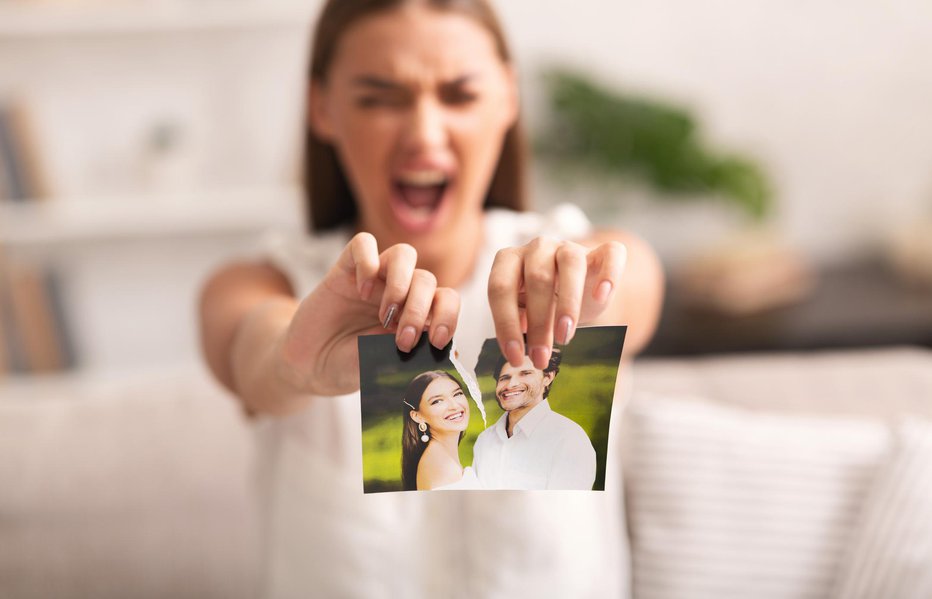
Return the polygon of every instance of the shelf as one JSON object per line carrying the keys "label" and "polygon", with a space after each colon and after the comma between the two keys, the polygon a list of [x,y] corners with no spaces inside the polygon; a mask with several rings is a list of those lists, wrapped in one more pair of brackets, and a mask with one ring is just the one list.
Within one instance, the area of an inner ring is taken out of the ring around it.
{"label": "shelf", "polygon": [[11,247],[43,247],[88,242],[173,237],[188,235],[232,234],[263,230],[272,227],[299,228],[303,226],[303,193],[299,187],[247,190],[231,192],[189,193],[166,196],[119,198],[58,198],[20,203],[0,202],[0,245]]}
{"label": "shelf", "polygon": [[257,0],[204,0],[197,2],[135,2],[37,3],[8,0],[0,3],[0,39],[47,37],[69,35],[114,35],[257,28],[309,24],[313,15],[312,3],[295,0],[279,0],[264,2]]}

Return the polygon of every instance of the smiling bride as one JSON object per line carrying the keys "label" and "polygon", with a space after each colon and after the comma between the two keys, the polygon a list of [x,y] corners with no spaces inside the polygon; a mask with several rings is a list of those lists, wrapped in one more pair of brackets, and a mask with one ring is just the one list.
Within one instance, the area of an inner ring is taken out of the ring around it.
{"label": "smiling bride", "polygon": [[402,439],[402,477],[404,490],[448,490],[481,488],[472,467],[463,468],[459,456],[459,446],[469,422],[469,399],[459,382],[449,373],[442,371],[428,371],[415,376],[407,387],[404,398],[404,423]]}

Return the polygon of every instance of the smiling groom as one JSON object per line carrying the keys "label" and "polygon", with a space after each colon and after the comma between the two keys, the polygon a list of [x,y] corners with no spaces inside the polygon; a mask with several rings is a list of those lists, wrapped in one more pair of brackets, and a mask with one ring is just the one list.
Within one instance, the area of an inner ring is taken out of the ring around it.
{"label": "smiling groom", "polygon": [[596,476],[596,454],[586,432],[575,422],[553,411],[547,399],[552,384],[558,373],[562,357],[559,349],[554,348],[548,366],[543,370],[536,369],[527,355],[520,367],[512,367],[504,358],[500,358],[495,369],[497,402],[505,412],[496,423],[480,434],[474,446],[474,469],[484,489],[542,489],[591,490]]}

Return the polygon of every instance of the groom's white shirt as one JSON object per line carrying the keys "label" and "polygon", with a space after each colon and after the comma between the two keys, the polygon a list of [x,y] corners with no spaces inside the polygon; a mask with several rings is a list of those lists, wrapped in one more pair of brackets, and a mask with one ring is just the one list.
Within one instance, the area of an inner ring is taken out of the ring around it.
{"label": "groom's white shirt", "polygon": [[588,490],[592,488],[596,473],[596,455],[588,436],[578,424],[552,410],[546,398],[525,414],[515,426],[512,438],[507,436],[506,424],[508,413],[503,414],[495,424],[482,432],[475,443],[473,465],[482,487],[488,489],[575,489]]}

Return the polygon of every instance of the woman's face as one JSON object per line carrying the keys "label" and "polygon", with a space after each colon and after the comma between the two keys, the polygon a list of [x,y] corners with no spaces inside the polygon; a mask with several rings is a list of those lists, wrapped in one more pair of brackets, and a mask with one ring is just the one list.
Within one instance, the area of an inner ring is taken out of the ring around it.
{"label": "woman's face", "polygon": [[350,26],[340,39],[325,82],[315,86],[311,98],[311,122],[318,137],[335,147],[358,202],[361,229],[374,233],[383,246],[407,241],[420,251],[449,251],[447,244],[457,228],[480,222],[482,205],[496,166],[506,132],[516,120],[518,103],[512,69],[499,57],[492,34],[471,17],[413,4],[367,17]]}
{"label": "woman's face", "polygon": [[457,382],[445,377],[440,377],[431,382],[426,388],[422,396],[417,413],[428,426],[432,432],[460,432],[465,430],[469,421],[469,407],[468,400],[464,392]]}

